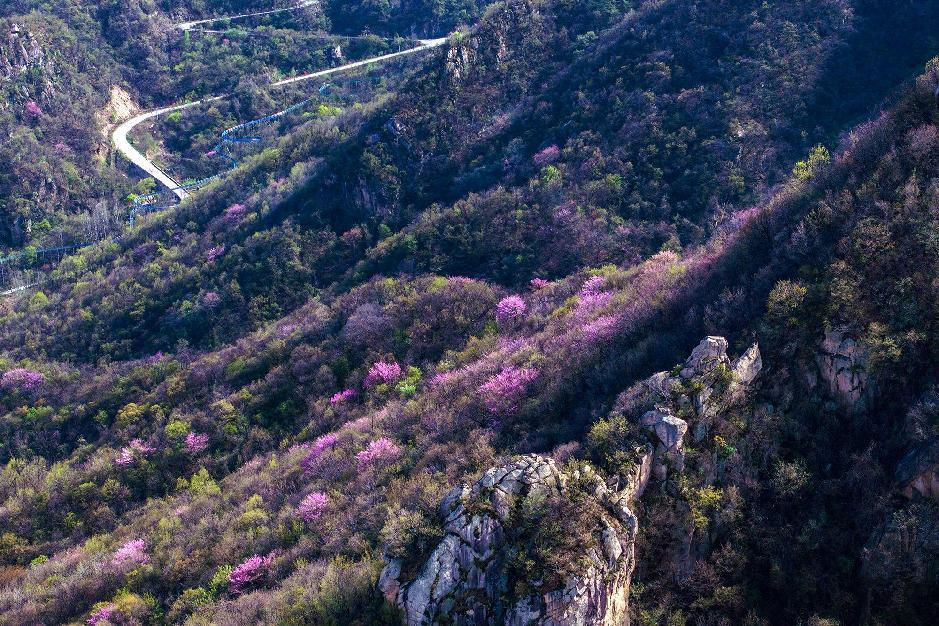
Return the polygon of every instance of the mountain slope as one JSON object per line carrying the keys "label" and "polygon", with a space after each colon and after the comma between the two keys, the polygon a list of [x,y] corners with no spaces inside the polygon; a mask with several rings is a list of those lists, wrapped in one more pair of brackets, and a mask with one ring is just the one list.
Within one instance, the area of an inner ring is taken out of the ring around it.
{"label": "mountain slope", "polygon": [[[593,499],[629,491],[628,510],[611,528],[633,553],[609,565],[634,624],[928,623],[935,610],[934,451],[939,425],[935,404],[939,257],[934,192],[939,156],[935,61],[918,78],[902,70],[936,52],[927,38],[910,42],[862,82],[832,66],[909,28],[926,33],[936,14],[929,5],[870,2],[664,2],[634,6],[518,0],[495,7],[374,102],[303,122],[219,182],[172,210],[146,217],[123,237],[64,259],[40,291],[3,305],[0,441],[1,615],[12,623],[122,620],[126,623],[397,623],[401,617],[377,588],[382,567],[397,563],[400,584],[411,584],[453,530],[457,504],[505,527],[498,564],[511,584],[477,602],[494,616],[530,596],[555,601],[571,575],[583,579],[610,503]],[[547,455],[571,488],[503,515],[497,498],[483,503],[477,481],[525,454]],[[855,118],[886,99],[885,110],[853,129]]]}

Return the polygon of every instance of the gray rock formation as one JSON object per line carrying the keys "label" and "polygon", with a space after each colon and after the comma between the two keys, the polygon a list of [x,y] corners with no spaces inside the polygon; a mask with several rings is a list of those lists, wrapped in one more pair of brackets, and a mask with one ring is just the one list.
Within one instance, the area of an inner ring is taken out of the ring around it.
{"label": "gray rock formation", "polygon": [[756,378],[762,368],[762,360],[758,345],[754,344],[742,355],[732,363],[731,370],[734,376],[733,383],[744,386],[750,385]]}
{"label": "gray rock formation", "polygon": [[639,424],[654,433],[658,440],[653,466],[653,474],[663,481],[667,473],[665,461],[670,461],[680,472],[683,466],[683,438],[686,431],[692,427],[694,441],[701,441],[708,435],[713,419],[724,409],[740,402],[761,371],[762,363],[759,347],[755,344],[736,360],[731,361],[727,354],[728,341],[722,337],[708,336],[700,343],[681,367],[679,375],[675,377],[668,372],[659,372],[645,380],[639,391],[632,390],[623,396],[633,396],[620,402],[637,404],[636,396],[646,395],[646,402],[653,404],[655,408],[643,414]]}
{"label": "gray rock formation", "polygon": [[647,427],[655,433],[661,443],[667,451],[681,452],[684,434],[687,430],[687,423],[671,414],[668,408],[660,407],[646,413],[641,419],[641,424]]}
{"label": "gray rock formation", "polygon": [[696,375],[712,370],[719,364],[729,365],[729,360],[726,353],[728,345],[727,339],[720,337],[708,336],[693,350],[681,371],[681,377],[689,379]]}
{"label": "gray rock formation", "polygon": [[658,442],[655,451],[655,462],[653,466],[653,474],[660,480],[664,480],[667,474],[667,468],[664,462],[666,458],[672,462],[678,471],[683,471],[684,465],[683,438],[688,429],[688,424],[683,420],[673,415],[669,408],[660,406],[645,413],[640,420],[640,424],[657,436]]}
{"label": "gray rock formation", "polygon": [[[381,574],[380,586],[387,597],[401,608],[408,626],[439,623],[457,624],[560,625],[605,625],[626,624],[630,580],[634,563],[634,542],[638,522],[629,507],[633,497],[644,488],[641,465],[625,489],[614,491],[588,466],[563,473],[551,458],[529,455],[486,472],[475,485],[455,488],[443,499],[440,506],[446,535],[411,581],[401,581],[401,562],[391,561]],[[574,489],[596,506],[596,515],[590,516],[589,545],[582,545],[583,554],[569,555],[583,564],[576,575],[568,575],[560,588],[540,585],[540,581],[526,581],[532,592],[516,598],[509,576],[509,557],[517,552],[518,533],[515,527],[526,512],[552,501],[571,499]]]}
{"label": "gray rock formation", "polygon": [[846,336],[841,329],[826,330],[820,352],[816,358],[820,377],[826,383],[828,392],[845,407],[857,410],[864,409],[869,384],[868,363],[868,352],[853,339]]}

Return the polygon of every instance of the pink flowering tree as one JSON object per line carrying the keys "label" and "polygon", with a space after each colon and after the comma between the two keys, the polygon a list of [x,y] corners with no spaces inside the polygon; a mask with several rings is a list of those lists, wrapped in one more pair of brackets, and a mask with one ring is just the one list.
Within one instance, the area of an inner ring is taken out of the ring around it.
{"label": "pink flowering tree", "polygon": [[311,524],[318,520],[324,513],[330,502],[330,498],[326,493],[315,491],[305,497],[300,503],[297,510],[298,515],[306,524]]}
{"label": "pink flowering tree", "polygon": [[147,551],[146,541],[143,539],[135,539],[127,542],[115,551],[111,559],[111,563],[120,570],[125,572],[150,562],[150,557]]}
{"label": "pink flowering tree", "polygon": [[277,328],[277,331],[276,331],[278,338],[287,339],[291,337],[293,333],[300,329],[300,325],[295,323],[285,323]]}
{"label": "pink flowering tree", "polygon": [[510,414],[516,412],[527,391],[528,385],[538,377],[538,371],[531,368],[519,368],[512,366],[507,366],[477,389],[489,412],[501,414]]}
{"label": "pink flowering tree", "polygon": [[525,314],[527,308],[524,300],[519,295],[513,295],[502,299],[497,306],[495,316],[498,323],[504,327],[514,323],[522,318]]}
{"label": "pink flowering tree", "polygon": [[601,276],[596,276],[585,281],[578,295],[578,302],[576,312],[578,316],[583,316],[597,309],[604,307],[609,304],[613,297],[613,292],[603,289],[605,278]]}
{"label": "pink flowering tree", "polygon": [[380,361],[373,364],[369,370],[363,385],[367,388],[383,384],[392,384],[398,381],[403,375],[402,370],[399,364],[395,362],[388,363]]}
{"label": "pink flowering tree", "polygon": [[155,451],[154,447],[150,446],[139,439],[133,439],[127,446],[123,448],[114,463],[121,467],[126,467],[132,465],[137,461],[148,456]]}
{"label": "pink flowering tree", "polygon": [[25,112],[28,116],[32,118],[36,118],[40,117],[43,113],[42,109],[35,101],[30,100],[26,104],[24,108]]}
{"label": "pink flowering tree", "polygon": [[269,555],[264,558],[256,554],[240,564],[231,571],[229,575],[229,590],[235,594],[240,594],[265,582],[269,575],[273,562],[273,557]]}
{"label": "pink flowering tree", "polygon": [[584,282],[580,291],[580,296],[596,294],[602,292],[605,281],[604,277],[600,276],[593,276]]}
{"label": "pink flowering tree", "polygon": [[14,368],[4,373],[0,379],[0,388],[7,391],[30,391],[36,389],[43,383],[45,379],[43,374],[39,372],[25,368]]}
{"label": "pink flowering tree", "polygon": [[536,290],[541,289],[549,285],[550,285],[550,281],[545,279],[536,277],[531,279],[530,284],[531,287]]}
{"label": "pink flowering tree", "polygon": [[536,153],[533,157],[533,162],[540,167],[556,162],[559,158],[561,153],[560,148],[556,145],[551,145]]}
{"label": "pink flowering tree", "polygon": [[213,262],[222,256],[225,252],[226,248],[224,244],[210,248],[206,254],[206,258],[208,262]]}
{"label": "pink flowering tree", "polygon": [[356,454],[358,465],[360,470],[370,467],[387,465],[397,459],[401,454],[401,450],[399,446],[385,437],[382,437],[369,443],[365,449]]}
{"label": "pink flowering tree", "polygon": [[87,626],[95,626],[101,624],[115,622],[119,615],[117,608],[114,604],[106,604],[93,611],[86,622]]}
{"label": "pink flowering tree", "polygon": [[446,371],[442,372],[438,372],[430,379],[429,384],[431,388],[436,388],[445,384],[455,379],[457,375],[457,371]]}
{"label": "pink flowering tree", "polygon": [[335,393],[330,399],[330,404],[334,406],[348,402],[356,396],[356,392],[352,389],[348,389]]}
{"label": "pink flowering tree", "polygon": [[616,333],[620,318],[613,315],[602,315],[584,324],[581,329],[587,339],[591,341],[599,341],[608,339]]}
{"label": "pink flowering tree", "polygon": [[202,303],[209,308],[213,308],[219,305],[221,298],[219,294],[215,291],[207,291],[202,297]]}
{"label": "pink flowering tree", "polygon": [[242,204],[234,204],[226,209],[224,212],[224,219],[226,223],[233,224],[238,224],[247,212],[247,208]]}
{"label": "pink flowering tree", "polygon": [[307,474],[312,472],[316,461],[324,452],[335,447],[339,438],[337,433],[327,433],[317,438],[310,447],[309,451],[305,457],[301,460],[301,466]]}
{"label": "pink flowering tree", "polygon": [[199,454],[207,449],[209,441],[209,435],[204,433],[191,432],[186,436],[185,443],[186,452],[191,455],[195,455]]}

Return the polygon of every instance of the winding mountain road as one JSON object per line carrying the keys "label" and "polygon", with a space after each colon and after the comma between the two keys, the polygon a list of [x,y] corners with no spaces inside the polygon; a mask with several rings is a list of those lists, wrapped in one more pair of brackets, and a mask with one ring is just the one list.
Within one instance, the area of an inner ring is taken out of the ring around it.
{"label": "winding mountain road", "polygon": [[309,7],[318,4],[320,0],[303,0],[296,5],[286,8],[228,16],[224,16],[188,22],[177,23],[174,27],[180,30],[187,31],[192,29],[197,26],[214,22],[226,20],[232,20],[251,17],[267,15],[296,10]]}
{"label": "winding mountain road", "polygon": [[[133,146],[128,139],[129,133],[141,123],[175,111],[179,111],[231,97],[227,94],[204,98],[196,101],[177,104],[142,112],[118,125],[112,133],[111,138],[115,149],[145,173],[153,178],[182,201],[189,197],[189,191],[181,186],[174,178],[151,161]],[[447,38],[419,40],[419,45],[409,49],[353,62],[347,64],[273,82],[269,87],[277,87],[332,75],[373,64],[439,47],[447,42]],[[303,0],[297,5],[288,9],[280,9],[257,13],[215,18],[178,24],[174,27],[185,31],[193,30],[196,25],[225,19],[234,19],[297,9],[318,4],[318,0]],[[68,245],[37,249],[38,253],[64,252],[83,248],[94,244],[98,240],[94,239]],[[46,281],[42,280],[25,280],[19,286],[0,291],[0,297],[8,297],[21,293]],[[22,251],[6,257],[0,257],[0,265],[24,255]],[[299,106],[299,104],[273,115],[284,114]],[[134,212],[131,217],[132,224]]]}
{"label": "winding mountain road", "polygon": [[[172,112],[187,109],[226,98],[233,94],[227,94],[202,99],[197,101],[172,105],[142,113],[120,124],[112,134],[112,141],[115,148],[127,159],[172,192],[182,201],[191,194],[174,179],[130,144],[128,134],[141,123]],[[278,87],[344,72],[357,68],[420,52],[441,46],[446,43],[447,38],[420,40],[420,45],[404,50],[350,63],[340,66],[285,79],[271,83],[269,87]],[[175,27],[187,30],[197,24],[226,18],[184,23]],[[233,17],[244,17],[288,10],[279,10]],[[315,4],[315,0],[312,0],[293,8]]]}
{"label": "winding mountain road", "polygon": [[135,127],[144,122],[164,114],[197,106],[204,102],[200,100],[194,102],[166,107],[145,112],[134,117],[119,125],[112,134],[112,141],[116,149],[127,159],[161,184],[171,190],[180,200],[184,200],[189,195],[187,191],[181,188],[180,184],[130,144],[127,136]]}

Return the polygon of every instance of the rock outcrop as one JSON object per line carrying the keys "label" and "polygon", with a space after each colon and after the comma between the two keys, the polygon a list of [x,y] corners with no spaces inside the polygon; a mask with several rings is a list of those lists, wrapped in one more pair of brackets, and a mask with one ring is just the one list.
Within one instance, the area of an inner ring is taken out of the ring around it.
{"label": "rock outcrop", "polygon": [[[659,372],[621,394],[614,411],[625,416],[640,416],[637,421],[646,442],[654,451],[650,460],[650,472],[655,489],[662,495],[653,506],[660,522],[655,531],[663,545],[662,571],[676,580],[686,579],[693,572],[697,555],[706,554],[711,537],[693,522],[692,505],[681,493],[690,488],[692,492],[713,486],[721,472],[722,455],[731,454],[732,447],[721,436],[719,453],[713,435],[728,432],[727,420],[745,414],[750,392],[762,369],[760,349],[755,343],[734,361],[727,355],[728,343],[723,337],[706,337],[693,350],[687,360],[669,372]],[[687,436],[691,437],[696,449],[695,467],[691,468],[696,478],[679,487],[675,477],[687,473],[685,449]]]}
{"label": "rock outcrop", "polygon": [[816,358],[820,377],[826,384],[828,393],[846,408],[859,410],[864,407],[869,385],[868,364],[868,352],[853,339],[846,336],[842,330],[832,329],[826,331],[820,352]]}
{"label": "rock outcrop", "polygon": [[10,27],[5,42],[0,41],[0,64],[5,78],[9,79],[13,77],[26,72],[35,67],[43,67],[46,63],[45,53],[34,35],[17,24],[13,23]]}
{"label": "rock outcrop", "polygon": [[[627,623],[628,596],[633,565],[637,520],[629,507],[633,497],[641,488],[641,469],[623,490],[614,491],[586,464],[564,473],[551,458],[529,455],[486,472],[475,485],[454,488],[440,504],[446,534],[412,580],[401,580],[401,562],[391,561],[381,575],[381,587],[386,596],[400,607],[409,626],[439,623],[458,624],[557,625],[613,625]],[[576,524],[589,540],[577,548],[582,553],[564,555],[577,565],[577,573],[565,576],[562,584],[552,586],[543,580],[527,581],[513,580],[513,559],[532,537],[526,536],[525,516],[551,503],[584,512],[581,519],[560,521]]]}
{"label": "rock outcrop", "polygon": [[[536,626],[608,626],[628,624],[628,601],[638,523],[630,505],[644,492],[652,477],[665,486],[670,471],[683,471],[685,435],[693,427],[696,441],[704,438],[712,421],[726,409],[739,404],[763,367],[756,344],[733,362],[728,356],[726,339],[707,336],[675,373],[659,372],[620,395],[616,409],[641,429],[620,443],[626,450],[635,450],[632,468],[617,468],[618,475],[606,481],[587,464],[574,464],[564,471],[551,459],[531,454],[487,471],[472,487],[465,485],[452,489],[439,505],[445,535],[429,556],[408,569],[400,560],[389,560],[379,580],[384,595],[401,609],[407,626],[434,624]],[[675,526],[674,549],[669,551],[676,573],[691,571],[694,529]],[[559,559],[549,558],[556,569],[559,560],[570,566],[552,574],[539,562],[545,546],[553,546]],[[541,547],[538,557],[526,552],[533,544]]]}
{"label": "rock outcrop", "polygon": [[616,403],[622,412],[631,413],[636,407],[653,406],[642,414],[639,424],[654,436],[655,453],[652,463],[652,473],[658,480],[666,480],[668,465],[682,472],[684,461],[684,435],[690,428],[695,442],[701,442],[710,431],[713,420],[721,411],[740,402],[762,369],[762,361],[759,347],[755,344],[733,362],[727,355],[728,342],[722,337],[709,336],[702,340],[675,375],[665,371],[656,373],[641,384],[624,393]]}

